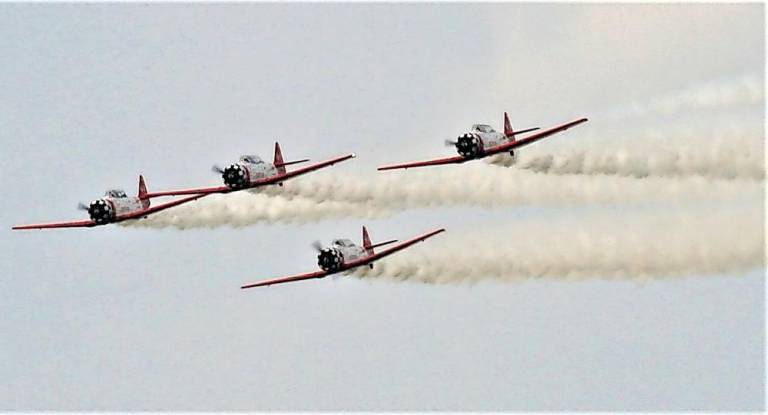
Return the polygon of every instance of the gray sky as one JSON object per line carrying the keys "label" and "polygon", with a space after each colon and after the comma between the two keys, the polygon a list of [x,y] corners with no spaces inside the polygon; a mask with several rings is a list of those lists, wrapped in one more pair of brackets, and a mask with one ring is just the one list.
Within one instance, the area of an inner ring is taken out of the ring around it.
{"label": "gray sky", "polygon": [[[315,269],[311,240],[343,236],[358,239],[362,218],[351,218],[304,225],[279,224],[181,231],[106,227],[82,230],[19,233],[3,232],[0,247],[0,409],[35,410],[430,410],[757,410],[764,406],[764,270],[636,281],[597,278],[577,281],[552,279],[437,285],[337,278],[244,292],[237,288],[244,282]],[[270,158],[273,141],[280,139],[285,157],[319,159],[353,150],[360,156],[333,171],[370,177],[376,164],[448,154],[441,142],[479,121],[500,127],[502,111],[509,111],[516,126],[546,126],[585,115],[590,124],[539,147],[556,149],[558,140],[600,140],[616,145],[647,131],[707,130],[737,124],[762,135],[764,103],[617,119],[601,115],[675,91],[748,76],[764,85],[763,5],[331,4],[248,5],[0,5],[0,140],[3,225],[78,218],[77,201],[90,201],[112,186],[135,192],[137,173],[144,173],[150,189],[217,183],[208,166],[251,152]],[[505,215],[570,217],[569,210],[532,207],[507,209],[451,208],[407,210],[390,218],[366,221],[374,239],[403,238],[434,226],[485,229]],[[510,244],[537,243],[535,238],[511,233]],[[717,238],[717,230],[703,230],[701,238]]]}

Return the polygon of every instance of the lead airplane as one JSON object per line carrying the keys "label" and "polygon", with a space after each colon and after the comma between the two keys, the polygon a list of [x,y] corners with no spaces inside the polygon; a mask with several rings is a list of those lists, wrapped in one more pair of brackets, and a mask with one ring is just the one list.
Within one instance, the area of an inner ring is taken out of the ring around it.
{"label": "lead airplane", "polygon": [[104,197],[93,201],[87,206],[81,203],[77,207],[88,212],[90,219],[86,220],[24,225],[18,225],[11,228],[15,230],[91,227],[130,220],[144,218],[151,214],[189,202],[205,196],[201,194],[169,202],[152,207],[150,201],[143,176],[139,175],[138,195],[134,197],[128,197],[123,190],[115,189],[106,191]]}
{"label": "lead airplane", "polygon": [[474,124],[470,131],[459,136],[456,141],[445,140],[446,145],[454,146],[460,155],[440,159],[383,166],[377,169],[381,171],[385,170],[402,169],[429,166],[451,164],[460,164],[472,160],[483,158],[488,156],[507,152],[514,157],[514,150],[568,129],[582,123],[587,122],[588,118],[583,118],[566,123],[547,130],[542,131],[526,137],[518,139],[517,135],[533,131],[540,128],[531,128],[514,132],[507,113],[504,112],[504,133],[498,132],[488,125],[482,124]]}
{"label": "lead airplane", "polygon": [[322,270],[309,273],[273,279],[241,286],[241,289],[251,288],[304,280],[322,278],[331,275],[351,270],[355,268],[367,265],[373,269],[373,262],[425,240],[446,230],[441,228],[418,236],[376,253],[373,249],[397,242],[397,240],[392,240],[375,244],[371,243],[367,229],[363,225],[362,232],[362,246],[358,246],[348,239],[337,239],[332,242],[331,247],[325,248],[318,242],[313,243],[313,247],[318,251],[318,265]]}
{"label": "lead airplane", "polygon": [[213,171],[221,174],[224,184],[223,186],[163,191],[149,193],[147,197],[173,196],[177,195],[198,194],[227,193],[247,189],[276,184],[281,186],[284,181],[356,157],[354,153],[349,154],[331,159],[291,171],[286,171],[286,166],[307,162],[307,159],[284,162],[280,146],[276,141],[273,162],[269,163],[263,161],[260,157],[253,155],[242,155],[238,161],[223,169],[214,164]]}

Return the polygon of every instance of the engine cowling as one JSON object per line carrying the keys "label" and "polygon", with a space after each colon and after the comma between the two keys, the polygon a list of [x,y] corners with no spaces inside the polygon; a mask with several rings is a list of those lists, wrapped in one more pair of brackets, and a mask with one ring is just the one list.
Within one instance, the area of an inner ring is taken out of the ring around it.
{"label": "engine cowling", "polygon": [[115,213],[113,208],[111,204],[107,201],[103,199],[101,199],[91,202],[88,208],[88,212],[90,217],[95,223],[100,224],[104,224],[109,223],[113,221],[115,217]]}
{"label": "engine cowling", "polygon": [[469,158],[475,158],[479,156],[482,152],[482,143],[480,139],[475,135],[470,133],[466,133],[458,137],[455,146],[458,152],[462,157]]}
{"label": "engine cowling", "polygon": [[343,263],[344,259],[343,254],[339,250],[331,248],[327,248],[321,250],[318,256],[318,266],[325,271],[336,271],[340,268]]}
{"label": "engine cowling", "polygon": [[246,175],[246,172],[244,167],[238,164],[233,164],[225,168],[222,174],[223,180],[226,186],[232,189],[241,189],[245,187],[248,183],[248,179]]}

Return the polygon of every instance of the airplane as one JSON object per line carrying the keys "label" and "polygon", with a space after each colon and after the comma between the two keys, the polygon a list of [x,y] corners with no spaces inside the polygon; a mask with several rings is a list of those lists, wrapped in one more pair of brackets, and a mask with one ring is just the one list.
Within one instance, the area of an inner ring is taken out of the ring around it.
{"label": "airplane", "polygon": [[144,218],[151,214],[204,197],[206,195],[202,194],[192,196],[150,207],[150,201],[143,176],[139,175],[138,195],[134,197],[127,197],[124,191],[119,189],[108,190],[103,197],[92,202],[87,206],[82,203],[78,204],[79,209],[87,211],[91,219],[86,220],[13,226],[11,230],[20,230],[62,228],[91,227],[135,219]]}
{"label": "airplane", "polygon": [[284,162],[280,146],[276,141],[275,146],[273,163],[264,162],[260,157],[253,155],[242,155],[238,161],[223,169],[215,164],[212,168],[213,171],[222,175],[224,185],[215,187],[187,189],[154,192],[147,194],[149,198],[164,196],[169,196],[197,194],[228,193],[241,190],[276,184],[282,186],[284,181],[355,157],[354,153],[334,158],[292,171],[287,171],[285,167],[291,165],[307,162],[308,159]]}
{"label": "airplane", "polygon": [[473,125],[470,131],[459,136],[456,141],[445,140],[445,145],[455,146],[459,155],[440,159],[425,161],[382,166],[378,168],[378,171],[450,164],[460,164],[468,161],[482,158],[492,155],[507,152],[514,157],[514,150],[570,128],[587,121],[586,117],[546,130],[539,132],[524,138],[517,139],[517,135],[537,130],[539,127],[514,131],[505,111],[504,116],[504,133],[498,132],[488,125],[482,124]]}
{"label": "airplane", "polygon": [[312,244],[313,248],[318,252],[318,265],[322,270],[309,273],[269,280],[241,286],[241,289],[245,289],[310,279],[323,278],[327,276],[348,271],[358,267],[368,265],[372,270],[374,261],[378,260],[445,231],[443,228],[423,234],[376,253],[374,249],[382,246],[389,245],[399,241],[393,240],[372,244],[365,225],[362,230],[362,247],[357,245],[348,239],[337,239],[332,242],[331,247],[325,248],[317,241]]}

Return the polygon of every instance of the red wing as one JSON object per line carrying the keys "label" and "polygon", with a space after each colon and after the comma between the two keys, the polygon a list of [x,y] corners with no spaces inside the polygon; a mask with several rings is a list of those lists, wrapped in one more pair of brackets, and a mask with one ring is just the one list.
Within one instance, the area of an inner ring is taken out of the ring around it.
{"label": "red wing", "polygon": [[[239,190],[243,190],[271,184],[279,183],[291,178],[299,176],[355,157],[354,153],[328,160],[283,174],[260,179],[255,181],[248,186]],[[226,186],[190,189],[174,190],[148,193],[147,197],[154,197],[180,195],[197,194],[227,193],[235,191]]]}
{"label": "red wing", "polygon": [[515,141],[503,144],[498,146],[485,149],[484,154],[486,156],[499,153],[504,152],[527,145],[568,129],[589,120],[587,118],[583,118],[537,133],[532,135]]}
{"label": "red wing", "polygon": [[244,289],[271,285],[304,280],[318,278],[323,278],[329,274],[325,271],[317,271],[315,272],[286,277],[274,279],[246,285],[241,286],[241,289]]}
{"label": "red wing", "polygon": [[161,204],[142,210],[121,215],[116,218],[115,222],[143,217],[148,215],[195,200],[205,196],[208,194],[197,194],[197,195]]}
{"label": "red wing", "polygon": [[442,228],[418,236],[391,247],[383,250],[373,255],[362,258],[345,264],[344,269],[349,269],[370,263],[409,247],[417,243],[425,240],[445,231],[446,230]]}
{"label": "red wing", "polygon": [[96,226],[95,222],[91,220],[84,220],[80,221],[61,222],[42,224],[19,225],[12,227],[12,230],[22,230],[39,229],[62,228],[90,227]]}
{"label": "red wing", "polygon": [[451,157],[433,160],[400,164],[390,165],[378,167],[379,171],[387,170],[400,169],[404,169],[416,167],[432,166],[436,165],[455,164],[459,164],[471,160],[461,156],[455,156]]}

